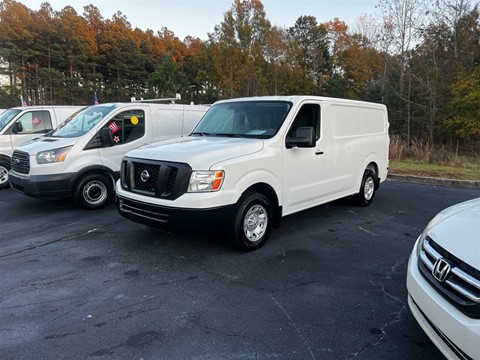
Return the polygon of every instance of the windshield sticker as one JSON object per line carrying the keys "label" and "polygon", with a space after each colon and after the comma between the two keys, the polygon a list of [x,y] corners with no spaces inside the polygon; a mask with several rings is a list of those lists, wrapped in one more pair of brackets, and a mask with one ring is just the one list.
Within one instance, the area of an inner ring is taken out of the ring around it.
{"label": "windshield sticker", "polygon": [[113,121],[107,126],[111,129],[112,133],[113,134],[119,131],[120,129],[120,127]]}
{"label": "windshield sticker", "polygon": [[266,131],[262,129],[253,129],[255,130],[251,130],[246,133],[249,135],[261,135],[265,133],[266,133]]}
{"label": "windshield sticker", "polygon": [[132,116],[131,118],[131,122],[133,125],[137,125],[139,121],[139,120],[136,116]]}

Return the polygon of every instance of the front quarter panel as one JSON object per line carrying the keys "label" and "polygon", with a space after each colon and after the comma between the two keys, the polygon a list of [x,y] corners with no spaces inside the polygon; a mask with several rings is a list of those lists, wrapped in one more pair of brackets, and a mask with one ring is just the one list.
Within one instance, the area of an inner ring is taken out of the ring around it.
{"label": "front quarter panel", "polygon": [[282,166],[281,155],[267,146],[261,152],[238,158],[232,159],[222,163],[213,165],[210,170],[225,170],[225,176],[224,184],[219,192],[228,191],[232,196],[229,203],[236,203],[243,193],[256,184],[267,184],[274,190],[277,195],[280,204],[282,204],[282,174],[281,176]]}

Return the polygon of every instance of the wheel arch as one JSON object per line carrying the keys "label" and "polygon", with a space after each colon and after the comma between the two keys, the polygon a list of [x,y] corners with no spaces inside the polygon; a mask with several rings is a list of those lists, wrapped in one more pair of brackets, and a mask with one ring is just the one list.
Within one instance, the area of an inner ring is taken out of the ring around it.
{"label": "wheel arch", "polygon": [[368,165],[366,166],[364,171],[361,175],[361,178],[363,178],[363,173],[364,175],[365,171],[370,170],[374,173],[375,183],[375,190],[379,190],[378,189],[380,185],[379,167],[378,164],[374,161],[370,161]]}
{"label": "wheel arch", "polygon": [[76,185],[86,176],[93,174],[100,174],[105,176],[111,180],[112,184],[112,187],[115,191],[115,181],[119,179],[119,174],[107,167],[103,166],[90,166],[85,168],[80,171],[78,171],[72,179],[70,185],[71,189],[75,189]]}
{"label": "wheel arch", "polygon": [[277,195],[274,189],[271,185],[261,182],[263,183],[257,183],[252,185],[245,190],[244,193],[249,192],[255,192],[260,193],[267,197],[271,203],[273,216],[273,227],[278,228],[280,224],[280,222],[282,215],[282,208],[279,204],[279,200]]}
{"label": "wheel arch", "polygon": [[0,154],[0,161],[5,161],[9,163],[10,165],[11,161],[11,157],[9,156],[4,154]]}

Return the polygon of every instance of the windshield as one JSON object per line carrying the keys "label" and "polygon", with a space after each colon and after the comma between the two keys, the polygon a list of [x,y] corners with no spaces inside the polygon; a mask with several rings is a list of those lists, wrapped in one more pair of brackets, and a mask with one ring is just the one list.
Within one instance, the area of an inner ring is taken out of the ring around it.
{"label": "windshield", "polygon": [[75,137],[79,137],[87,133],[105,118],[105,116],[115,109],[115,105],[105,106],[101,105],[89,107],[63,122],[55,131],[51,133],[50,137],[70,138]]}
{"label": "windshield", "polygon": [[224,136],[235,137],[258,138],[264,139],[273,137],[278,131],[292,106],[291,102],[281,101],[241,101],[237,102],[222,103],[214,105],[210,108],[191,135],[198,136]]}
{"label": "windshield", "polygon": [[0,131],[2,131],[16,115],[17,115],[23,110],[15,109],[9,109],[0,114]]}

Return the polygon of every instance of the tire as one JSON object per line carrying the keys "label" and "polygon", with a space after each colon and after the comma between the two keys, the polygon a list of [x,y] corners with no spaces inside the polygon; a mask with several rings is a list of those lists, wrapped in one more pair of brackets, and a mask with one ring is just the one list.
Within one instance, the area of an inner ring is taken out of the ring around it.
{"label": "tire", "polygon": [[355,195],[355,199],[358,205],[362,206],[366,206],[370,205],[373,201],[375,194],[376,189],[375,186],[376,181],[375,174],[372,170],[366,170],[364,174],[359,192]]}
{"label": "tire", "polygon": [[110,202],[113,197],[113,185],[109,178],[100,174],[90,174],[81,178],[75,187],[74,192],[74,200],[77,205],[86,209],[90,209],[90,210],[102,208]]}
{"label": "tire", "polygon": [[236,205],[233,219],[232,230],[232,240],[235,246],[244,251],[251,251],[256,250],[263,246],[267,240],[273,224],[272,207],[268,198],[262,194],[253,192],[246,192],[239,200]]}
{"label": "tire", "polygon": [[9,169],[10,171],[10,163],[4,160],[0,160],[0,189],[3,189],[9,187],[8,174]]}

